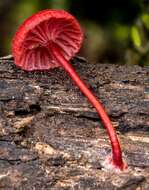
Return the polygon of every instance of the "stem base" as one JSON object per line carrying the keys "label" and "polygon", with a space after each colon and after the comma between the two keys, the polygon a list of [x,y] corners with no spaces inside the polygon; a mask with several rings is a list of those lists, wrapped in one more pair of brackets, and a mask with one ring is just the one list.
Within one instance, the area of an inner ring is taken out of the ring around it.
{"label": "stem base", "polygon": [[112,156],[110,156],[112,155],[108,156],[104,162],[102,164],[105,169],[110,170],[115,170],[116,172],[120,172],[126,170],[128,167],[127,163],[124,161],[122,161],[122,164],[118,165],[116,165],[118,164],[114,162],[116,161],[114,161]]}

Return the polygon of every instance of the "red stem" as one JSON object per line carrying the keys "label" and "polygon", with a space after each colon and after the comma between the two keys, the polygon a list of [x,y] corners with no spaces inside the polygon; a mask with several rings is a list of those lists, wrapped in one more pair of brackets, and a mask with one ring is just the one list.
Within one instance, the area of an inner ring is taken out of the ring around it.
{"label": "red stem", "polygon": [[122,159],[122,155],[120,145],[115,131],[107,114],[100,102],[93,94],[88,88],[85,83],[81,80],[79,76],[75,70],[72,66],[64,57],[57,46],[55,44],[51,44],[49,48],[50,54],[52,54],[57,61],[63,66],[69,75],[76,84],[80,89],[83,94],[87,97],[89,101],[95,108],[103,123],[103,124],[107,131],[110,138],[111,143],[112,147],[112,156],[113,154],[112,161],[113,165],[117,168],[121,170],[123,170],[123,166],[124,166]]}

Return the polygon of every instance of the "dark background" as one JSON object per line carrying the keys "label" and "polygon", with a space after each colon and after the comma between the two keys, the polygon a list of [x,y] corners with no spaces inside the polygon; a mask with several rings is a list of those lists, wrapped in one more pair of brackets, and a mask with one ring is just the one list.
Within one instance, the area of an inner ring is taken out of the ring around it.
{"label": "dark background", "polygon": [[0,3],[0,57],[11,53],[11,40],[17,28],[22,21],[34,13],[40,10],[52,8],[57,9],[64,9],[68,11],[74,15],[78,18],[85,32],[85,39],[84,44],[81,50],[80,55],[84,56],[88,59],[93,62],[101,62],[123,64],[128,64],[149,65],[149,0],[101,0],[103,1],[97,0],[92,1],[90,0],[1,0]]}

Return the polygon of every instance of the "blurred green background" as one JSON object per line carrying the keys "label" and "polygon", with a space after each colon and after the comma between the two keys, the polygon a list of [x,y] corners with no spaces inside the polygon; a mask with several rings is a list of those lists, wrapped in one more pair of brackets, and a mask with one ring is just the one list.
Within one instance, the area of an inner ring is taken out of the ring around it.
{"label": "blurred green background", "polygon": [[120,64],[137,64],[142,66],[149,65],[149,0],[93,0],[95,1],[87,0],[0,0],[0,57],[11,53],[11,40],[17,28],[26,18],[40,10],[45,9],[63,9],[68,11],[74,15],[78,18],[85,32],[85,37],[84,44],[81,50],[80,55],[85,57],[91,62],[111,63]]}

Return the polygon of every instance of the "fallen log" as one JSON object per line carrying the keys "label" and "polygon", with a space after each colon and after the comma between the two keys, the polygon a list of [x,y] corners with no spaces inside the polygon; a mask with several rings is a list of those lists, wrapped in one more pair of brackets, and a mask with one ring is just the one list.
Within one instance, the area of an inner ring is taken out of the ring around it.
{"label": "fallen log", "polygon": [[23,189],[27,190],[32,189],[69,190],[96,190],[100,189],[115,190],[125,189],[130,190],[134,189],[141,190],[145,190],[149,189],[149,139],[148,135],[149,129],[149,67],[104,64],[90,64],[83,58],[77,57],[72,60],[74,66],[82,78],[100,99],[107,111],[119,136],[125,160],[127,161],[129,167],[126,171],[118,173],[105,170],[102,164],[106,157],[110,153],[111,149],[107,135],[95,111],[71,80],[62,68],[58,68],[45,72],[26,72],[19,69],[14,66],[12,56],[0,59],[0,189]]}

